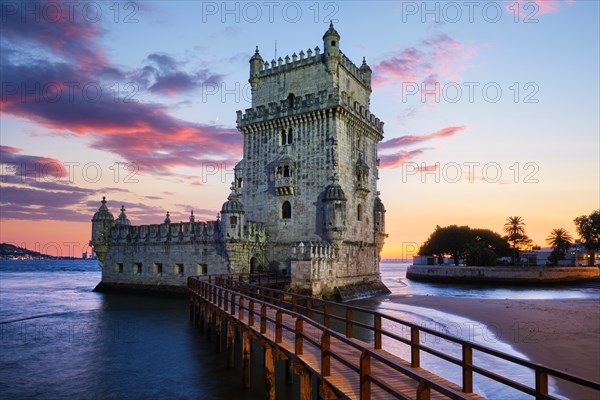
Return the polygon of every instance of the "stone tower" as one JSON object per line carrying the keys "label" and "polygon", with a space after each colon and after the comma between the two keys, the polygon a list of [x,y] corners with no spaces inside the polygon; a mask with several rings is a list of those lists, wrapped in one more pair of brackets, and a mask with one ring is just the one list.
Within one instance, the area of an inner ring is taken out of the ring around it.
{"label": "stone tower", "polygon": [[[98,210],[94,215],[92,219],[92,236],[89,243],[93,248],[101,263],[104,262],[109,246],[109,238],[111,229],[115,224],[114,216],[109,211],[106,205],[106,200],[103,196],[101,203],[101,205]],[[124,216],[124,208],[122,212]]]}
{"label": "stone tower", "polygon": [[237,125],[244,137],[244,159],[235,167],[234,200],[242,204],[245,220],[265,223],[269,243],[267,257],[272,268],[291,272],[293,289],[315,295],[353,297],[353,293],[377,292],[386,290],[379,278],[379,255],[385,238],[384,223],[385,210],[377,193],[377,143],[383,139],[383,123],[370,112],[371,70],[363,59],[362,67],[357,67],[340,51],[340,36],[331,23],[323,38],[323,52],[317,47],[265,63],[257,48],[250,61],[251,108],[237,112]]}

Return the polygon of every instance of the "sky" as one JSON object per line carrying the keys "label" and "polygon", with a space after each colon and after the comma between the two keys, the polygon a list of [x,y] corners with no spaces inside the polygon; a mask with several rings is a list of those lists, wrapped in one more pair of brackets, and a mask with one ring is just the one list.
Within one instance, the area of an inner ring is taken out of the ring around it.
{"label": "sky", "polygon": [[173,221],[187,221],[192,208],[197,220],[214,220],[227,196],[235,164],[242,156],[242,136],[235,127],[236,110],[250,108],[248,61],[257,45],[266,61],[323,46],[322,37],[331,20],[341,36],[340,49],[359,66],[364,56],[373,71],[372,112],[385,122],[383,141],[379,144],[380,178],[378,185],[386,210],[387,241],[382,254],[384,258],[412,257],[436,226],[465,225],[501,232],[507,216],[523,216],[529,236],[541,247],[552,228],[564,228],[577,237],[572,219],[600,208],[599,2],[570,0],[439,2],[406,1],[244,2],[180,1],[1,1],[0,180],[0,241],[51,254],[75,257],[88,250],[92,217],[104,195],[115,218],[123,204],[133,224],[161,223],[168,210]]}

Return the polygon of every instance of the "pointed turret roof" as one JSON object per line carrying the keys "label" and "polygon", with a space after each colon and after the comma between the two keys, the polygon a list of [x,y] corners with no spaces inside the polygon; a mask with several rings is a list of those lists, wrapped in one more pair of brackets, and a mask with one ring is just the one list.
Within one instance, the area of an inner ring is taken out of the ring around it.
{"label": "pointed turret roof", "polygon": [[98,210],[94,215],[92,221],[99,221],[103,220],[114,221],[114,217],[112,213],[110,213],[106,205],[106,200],[104,195],[102,198],[101,205]]}
{"label": "pointed turret roof", "polygon": [[125,208],[122,204],[122,206],[120,210],[120,214],[116,221],[115,222],[116,225],[131,225],[131,224],[125,213]]}
{"label": "pointed turret roof", "polygon": [[333,23],[330,19],[330,23],[329,28],[325,33],[323,36],[323,39],[327,38],[325,37],[329,37],[333,36],[338,38],[339,40],[340,36],[339,33],[336,31],[333,25]]}

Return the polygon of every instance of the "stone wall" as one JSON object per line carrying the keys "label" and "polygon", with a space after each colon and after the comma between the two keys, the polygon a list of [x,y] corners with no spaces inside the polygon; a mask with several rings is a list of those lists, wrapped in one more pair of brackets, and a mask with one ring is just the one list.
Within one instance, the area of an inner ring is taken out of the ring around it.
{"label": "stone wall", "polygon": [[496,282],[517,283],[551,283],[572,281],[596,278],[600,276],[600,269],[596,267],[488,267],[466,266],[441,266],[413,265],[407,269],[407,278],[417,280],[442,281],[469,282],[488,282],[492,283]]}

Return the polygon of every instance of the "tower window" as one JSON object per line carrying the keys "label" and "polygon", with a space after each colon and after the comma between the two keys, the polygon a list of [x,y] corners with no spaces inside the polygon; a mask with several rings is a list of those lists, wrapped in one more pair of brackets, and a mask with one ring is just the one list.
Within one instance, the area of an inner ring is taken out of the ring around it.
{"label": "tower window", "polygon": [[283,176],[286,177],[290,177],[291,175],[291,171],[289,166],[285,166],[283,169]]}
{"label": "tower window", "polygon": [[238,188],[242,188],[243,186],[243,178],[238,178],[236,182],[237,182],[237,186]]}
{"label": "tower window", "polygon": [[331,46],[335,47],[336,45],[336,41],[334,40],[332,41],[331,42]]}
{"label": "tower window", "polygon": [[291,215],[292,211],[291,203],[289,201],[285,201],[282,205],[282,218],[285,219],[291,219]]}
{"label": "tower window", "polygon": [[237,216],[230,216],[230,225],[236,225],[238,221],[237,218]]}
{"label": "tower window", "polygon": [[161,263],[154,263],[153,268],[154,275],[155,274],[162,274],[163,272],[163,264]]}
{"label": "tower window", "polygon": [[142,263],[134,263],[133,266],[133,274],[141,274],[142,272]]}
{"label": "tower window", "polygon": [[286,145],[287,143],[287,135],[285,131],[286,130],[282,130],[281,132],[280,139],[280,144],[282,145]]}
{"label": "tower window", "polygon": [[174,266],[174,274],[179,275],[181,275],[180,276],[184,274],[184,265],[179,263],[176,263]]}
{"label": "tower window", "polygon": [[292,144],[293,140],[292,132],[292,128],[289,128],[289,130],[287,136],[287,144]]}
{"label": "tower window", "polygon": [[208,265],[206,264],[197,263],[197,274],[200,275],[207,275],[208,271]]}
{"label": "tower window", "polygon": [[288,108],[294,108],[295,106],[295,95],[292,93],[290,93],[287,98],[288,106]]}
{"label": "tower window", "polygon": [[362,205],[359,204],[357,207],[357,217],[358,221],[362,221],[362,216],[363,210]]}

